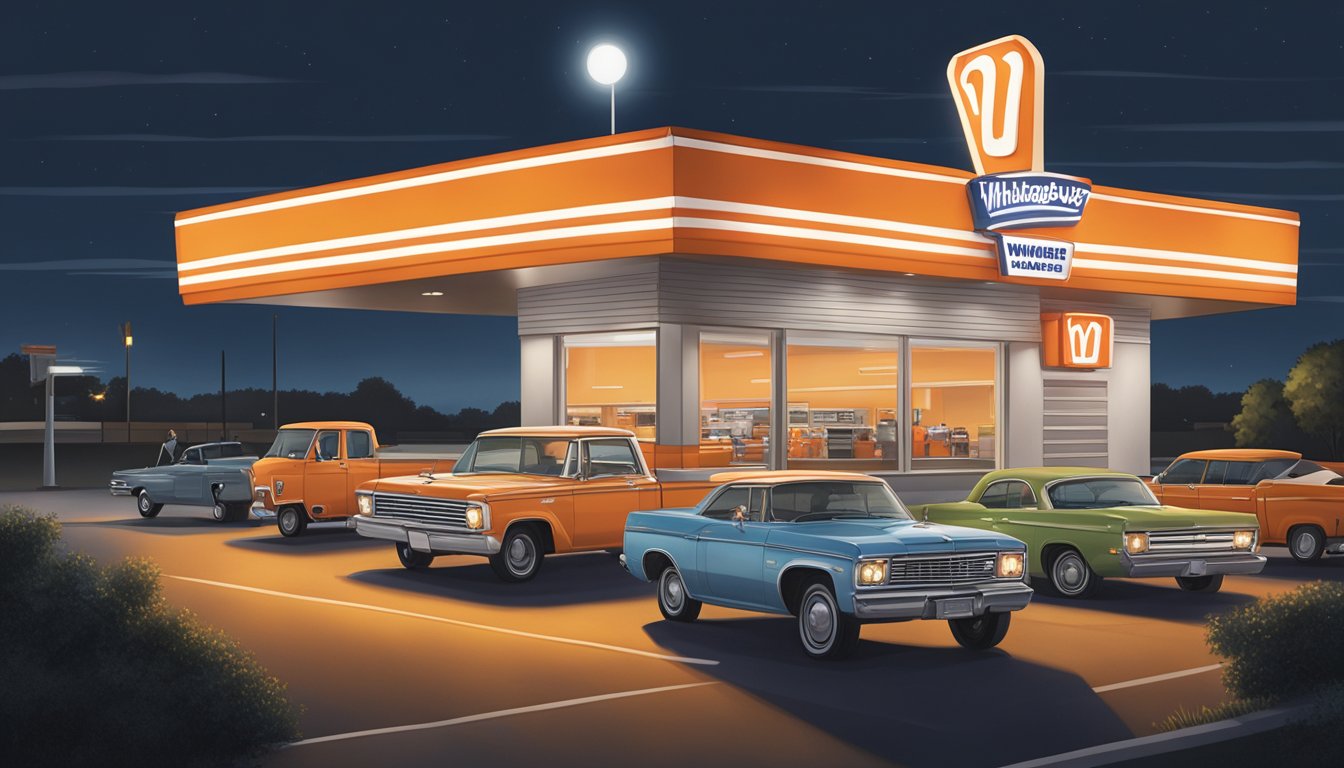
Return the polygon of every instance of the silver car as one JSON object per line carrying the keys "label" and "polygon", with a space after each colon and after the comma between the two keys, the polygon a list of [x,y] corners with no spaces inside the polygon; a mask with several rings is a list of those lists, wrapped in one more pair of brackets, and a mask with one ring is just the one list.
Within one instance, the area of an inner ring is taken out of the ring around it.
{"label": "silver car", "polygon": [[176,462],[161,466],[115,471],[110,482],[111,495],[135,497],[141,517],[150,518],[156,517],[166,503],[210,507],[215,521],[245,521],[252,501],[253,475],[251,467],[258,457],[244,455],[242,443],[221,442],[193,446],[185,450]]}

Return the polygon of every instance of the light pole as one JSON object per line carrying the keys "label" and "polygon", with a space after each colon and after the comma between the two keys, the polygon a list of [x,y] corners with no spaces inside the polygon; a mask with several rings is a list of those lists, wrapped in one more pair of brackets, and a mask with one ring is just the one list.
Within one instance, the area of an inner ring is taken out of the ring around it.
{"label": "light pole", "polygon": [[126,442],[131,443],[131,388],[130,369],[131,349],[133,342],[131,323],[127,321],[120,326],[125,350],[125,368],[126,388],[125,399],[126,421]]}
{"label": "light pole", "polygon": [[604,43],[591,48],[587,58],[587,69],[591,78],[600,84],[610,86],[611,102],[611,114],[610,133],[615,134],[615,85],[625,74],[627,66],[626,58],[622,51],[614,45]]}

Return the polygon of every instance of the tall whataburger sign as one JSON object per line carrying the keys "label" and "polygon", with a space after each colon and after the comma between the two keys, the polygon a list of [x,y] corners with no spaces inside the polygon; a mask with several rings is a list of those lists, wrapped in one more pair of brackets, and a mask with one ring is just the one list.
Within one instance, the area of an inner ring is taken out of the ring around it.
{"label": "tall whataburger sign", "polygon": [[1071,226],[1080,222],[1092,188],[1086,180],[1044,171],[1043,153],[1044,62],[1038,50],[1024,37],[1011,35],[963,51],[951,59],[947,73],[977,176],[968,182],[967,189],[974,228],[993,235],[998,251],[1001,276],[1063,281],[1069,277],[1074,245],[1066,241],[1002,235],[1002,231],[1039,227]]}

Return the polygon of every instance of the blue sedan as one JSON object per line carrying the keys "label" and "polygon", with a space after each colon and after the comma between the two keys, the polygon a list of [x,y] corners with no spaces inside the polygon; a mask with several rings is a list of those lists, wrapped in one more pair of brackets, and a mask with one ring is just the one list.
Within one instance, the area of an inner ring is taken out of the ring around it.
{"label": "blue sedan", "polygon": [[713,479],[723,483],[695,507],[632,513],[627,519],[621,563],[634,577],[657,583],[659,608],[667,620],[688,622],[697,619],[703,603],[796,616],[803,649],[814,658],[842,658],[855,649],[862,624],[926,619],[947,620],[955,640],[966,648],[985,649],[997,645],[1007,633],[1012,612],[1027,606],[1033,592],[1024,582],[1026,549],[1022,541],[997,533],[916,521],[886,483],[865,474],[839,472],[753,472],[722,473]]}

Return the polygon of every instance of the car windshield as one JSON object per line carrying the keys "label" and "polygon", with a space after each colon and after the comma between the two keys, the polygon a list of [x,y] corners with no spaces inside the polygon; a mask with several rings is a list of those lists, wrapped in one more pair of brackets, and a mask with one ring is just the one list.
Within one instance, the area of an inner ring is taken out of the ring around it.
{"label": "car windshield", "polygon": [[802,522],[843,518],[873,518],[910,519],[910,514],[889,487],[881,482],[824,481],[781,484],[774,488],[771,495],[770,512],[774,520],[785,522]]}
{"label": "car windshield", "polygon": [[572,441],[567,438],[501,437],[478,438],[464,453],[454,467],[452,474],[457,475],[493,473],[527,474],[559,476],[565,473],[566,460],[570,455]]}
{"label": "car windshield", "polygon": [[315,430],[307,429],[284,429],[278,433],[271,447],[265,455],[267,457],[278,457],[292,459],[300,459],[305,458],[315,434]]}
{"label": "car windshield", "polygon": [[1156,506],[1157,502],[1143,482],[1134,477],[1110,477],[1082,478],[1059,482],[1049,487],[1048,494],[1052,506],[1056,509],[1095,509],[1128,506]]}

